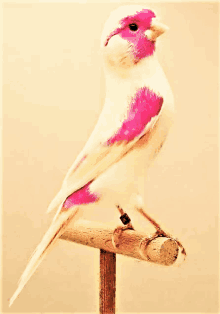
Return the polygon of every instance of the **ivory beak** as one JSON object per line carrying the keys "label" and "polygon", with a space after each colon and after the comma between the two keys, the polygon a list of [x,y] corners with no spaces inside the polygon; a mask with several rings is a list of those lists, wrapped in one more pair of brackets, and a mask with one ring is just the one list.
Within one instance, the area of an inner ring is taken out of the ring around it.
{"label": "ivory beak", "polygon": [[169,29],[168,27],[160,22],[154,18],[155,19],[152,19],[151,27],[145,33],[146,37],[151,41],[156,41],[156,38],[163,34],[163,33]]}

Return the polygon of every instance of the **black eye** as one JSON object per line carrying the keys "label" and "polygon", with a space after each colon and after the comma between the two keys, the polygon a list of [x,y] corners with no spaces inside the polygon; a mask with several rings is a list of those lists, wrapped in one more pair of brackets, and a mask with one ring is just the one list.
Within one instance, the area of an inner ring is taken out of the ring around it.
{"label": "black eye", "polygon": [[132,31],[137,31],[138,29],[138,25],[134,23],[130,24],[129,25],[129,29]]}

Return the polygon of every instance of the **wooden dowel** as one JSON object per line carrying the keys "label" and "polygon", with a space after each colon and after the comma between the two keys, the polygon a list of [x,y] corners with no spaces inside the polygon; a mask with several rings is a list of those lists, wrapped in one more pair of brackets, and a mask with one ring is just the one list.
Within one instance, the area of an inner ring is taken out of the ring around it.
{"label": "wooden dowel", "polygon": [[100,306],[100,314],[115,314],[115,303],[116,283],[116,254],[114,253],[108,252],[102,249],[100,251]]}
{"label": "wooden dowel", "polygon": [[150,241],[149,240],[153,233],[147,230],[144,234],[134,230],[127,230],[122,233],[120,240],[119,247],[115,248],[112,243],[112,239],[114,228],[110,227],[106,224],[83,220],[77,220],[73,225],[69,225],[61,237],[62,239],[86,245],[104,250],[109,252],[126,255],[135,258],[169,266],[173,264],[177,259],[180,250],[177,242],[173,239],[162,237],[158,237]]}

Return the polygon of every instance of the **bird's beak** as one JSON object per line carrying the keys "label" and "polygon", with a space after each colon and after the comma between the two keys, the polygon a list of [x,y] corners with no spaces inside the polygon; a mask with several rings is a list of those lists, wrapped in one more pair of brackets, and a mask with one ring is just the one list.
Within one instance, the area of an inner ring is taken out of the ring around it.
{"label": "bird's beak", "polygon": [[154,18],[151,23],[150,29],[148,29],[145,33],[146,37],[151,41],[156,41],[157,37],[158,37],[162,34],[169,29],[166,25],[163,24],[156,19]]}

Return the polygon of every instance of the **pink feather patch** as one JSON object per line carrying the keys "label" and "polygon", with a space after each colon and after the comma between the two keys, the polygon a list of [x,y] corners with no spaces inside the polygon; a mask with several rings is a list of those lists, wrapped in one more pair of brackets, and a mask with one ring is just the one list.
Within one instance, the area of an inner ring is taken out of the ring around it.
{"label": "pink feather patch", "polygon": [[73,206],[77,205],[81,205],[86,204],[93,203],[99,200],[99,196],[94,193],[91,193],[90,189],[89,191],[89,187],[92,182],[92,181],[88,183],[80,189],[71,194],[65,201],[63,205],[63,210],[68,209]]}
{"label": "pink feather patch", "polygon": [[127,117],[122,124],[122,125],[118,130],[115,135],[110,138],[106,143],[107,145],[111,145],[117,142],[122,141],[129,141],[133,140],[136,136],[140,135],[146,126],[151,120],[154,117],[159,114],[162,107],[163,102],[163,98],[158,95],[146,87],[140,88],[132,99],[128,113]]}

